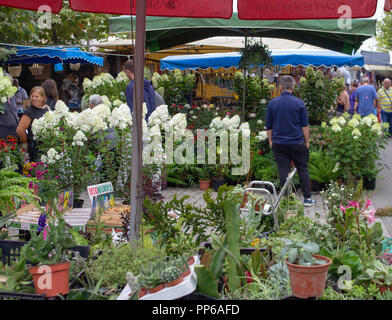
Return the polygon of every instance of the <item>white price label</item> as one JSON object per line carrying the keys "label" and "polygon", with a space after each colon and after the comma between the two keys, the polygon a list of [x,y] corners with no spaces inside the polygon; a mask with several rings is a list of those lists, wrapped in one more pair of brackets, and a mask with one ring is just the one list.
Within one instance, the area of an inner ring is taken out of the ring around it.
{"label": "white price label", "polygon": [[23,230],[30,230],[30,223],[25,222],[21,222],[21,226],[20,229]]}

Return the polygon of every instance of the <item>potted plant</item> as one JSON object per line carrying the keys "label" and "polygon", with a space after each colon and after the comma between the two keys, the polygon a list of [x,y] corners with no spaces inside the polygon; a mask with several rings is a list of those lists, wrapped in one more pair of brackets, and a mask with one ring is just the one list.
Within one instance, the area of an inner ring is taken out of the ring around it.
{"label": "potted plant", "polygon": [[69,275],[70,263],[67,256],[67,250],[74,245],[72,235],[68,232],[65,220],[59,217],[57,220],[53,220],[46,224],[46,214],[42,213],[38,223],[38,233],[32,232],[30,241],[22,248],[21,254],[32,266],[28,269],[33,278],[35,289],[37,294],[44,294],[48,297],[54,297],[61,293],[63,295],[69,293]]}
{"label": "potted plant", "polygon": [[285,247],[281,251],[280,256],[284,258],[289,270],[290,280],[292,291],[294,295],[300,298],[318,297],[322,296],[325,286],[329,266],[332,261],[330,258],[318,255],[317,254],[320,248],[316,243],[310,242],[305,242],[297,238],[298,239],[280,239],[285,243]]}
{"label": "potted plant", "polygon": [[211,181],[211,185],[212,189],[217,192],[220,186],[221,186],[225,184],[225,177],[228,171],[229,170],[227,165],[221,164],[217,164],[215,170],[215,176]]}
{"label": "potted plant", "polygon": [[199,169],[199,184],[200,190],[204,191],[210,188],[211,184],[210,173],[211,170],[209,166],[207,165],[206,165],[201,168],[197,168]]}
{"label": "potted plant", "polygon": [[171,287],[175,286],[183,281],[183,276],[179,267],[173,262],[169,262],[162,272],[162,279],[164,283],[165,287]]}

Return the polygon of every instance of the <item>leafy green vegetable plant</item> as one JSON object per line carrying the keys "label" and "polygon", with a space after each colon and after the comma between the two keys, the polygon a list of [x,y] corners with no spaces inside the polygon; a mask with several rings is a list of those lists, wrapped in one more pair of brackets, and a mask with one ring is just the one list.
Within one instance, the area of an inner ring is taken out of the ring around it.
{"label": "leafy green vegetable plant", "polygon": [[312,242],[305,242],[298,238],[294,239],[288,239],[282,238],[281,240],[285,243],[285,247],[281,251],[280,255],[282,258],[286,258],[289,263],[306,266],[321,265],[327,263],[323,260],[317,259],[312,255],[319,253],[320,248],[316,243]]}

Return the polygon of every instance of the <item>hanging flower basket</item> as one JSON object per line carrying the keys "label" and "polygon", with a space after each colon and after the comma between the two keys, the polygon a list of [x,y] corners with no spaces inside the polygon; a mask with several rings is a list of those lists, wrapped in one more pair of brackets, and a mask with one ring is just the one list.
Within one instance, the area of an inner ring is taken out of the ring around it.
{"label": "hanging flower basket", "polygon": [[37,64],[33,64],[29,69],[32,75],[34,76],[38,76],[43,74],[45,67],[42,65]]}
{"label": "hanging flower basket", "polygon": [[20,64],[18,65],[12,66],[8,66],[8,71],[10,75],[14,78],[15,77],[19,77],[21,75],[22,69],[22,65]]}

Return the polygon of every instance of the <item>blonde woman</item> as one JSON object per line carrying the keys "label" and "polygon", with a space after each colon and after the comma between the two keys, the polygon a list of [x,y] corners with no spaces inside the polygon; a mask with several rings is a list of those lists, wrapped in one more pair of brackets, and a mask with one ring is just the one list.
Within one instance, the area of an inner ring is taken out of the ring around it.
{"label": "blonde woman", "polygon": [[33,139],[33,135],[31,127],[32,122],[36,119],[41,118],[44,114],[50,110],[48,105],[46,103],[47,99],[44,88],[37,86],[31,89],[30,94],[31,105],[25,112],[21,118],[18,126],[16,131],[21,140],[28,145],[28,151],[31,162],[35,162],[39,161],[38,148],[37,142]]}

